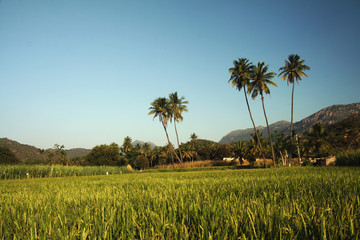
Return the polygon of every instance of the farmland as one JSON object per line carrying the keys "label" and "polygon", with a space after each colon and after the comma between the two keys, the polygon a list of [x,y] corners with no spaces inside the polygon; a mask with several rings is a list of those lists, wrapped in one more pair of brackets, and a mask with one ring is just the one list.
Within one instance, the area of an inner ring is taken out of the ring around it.
{"label": "farmland", "polygon": [[189,172],[142,173],[96,176],[20,179],[0,181],[0,236],[5,239],[182,239],[359,239],[360,232],[360,168],[334,167],[323,168],[305,167],[292,168],[228,170],[221,170]]}

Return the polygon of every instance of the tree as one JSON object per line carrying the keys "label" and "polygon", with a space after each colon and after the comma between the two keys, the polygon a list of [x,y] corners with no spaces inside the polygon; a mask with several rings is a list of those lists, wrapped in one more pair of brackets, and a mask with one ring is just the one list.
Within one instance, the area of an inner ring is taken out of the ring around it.
{"label": "tree", "polygon": [[190,136],[191,141],[196,141],[198,138],[198,136],[194,133],[193,132]]}
{"label": "tree", "polygon": [[94,165],[99,166],[104,165],[111,166],[115,166],[124,165],[123,160],[120,155],[120,147],[115,143],[113,143],[109,145],[104,144],[104,145],[95,146],[91,151],[85,158],[87,163],[90,165]]}
{"label": "tree", "polygon": [[17,164],[21,162],[19,160],[15,155],[10,149],[6,147],[1,147],[0,145],[0,164]]}
{"label": "tree", "polygon": [[151,147],[149,143],[147,142],[146,142],[141,146],[141,150],[142,154],[146,157],[149,155],[151,155],[152,148]]}
{"label": "tree", "polygon": [[330,146],[326,139],[327,134],[326,134],[324,126],[319,122],[320,123],[315,123],[311,129],[307,132],[305,134],[305,142],[306,148],[310,155],[314,156],[315,157],[322,157],[323,155],[327,155],[327,151],[329,150]]}
{"label": "tree", "polygon": [[[259,133],[259,130],[257,130],[257,134],[250,134],[252,138],[251,138],[248,146],[247,157],[246,157],[252,166],[256,160],[256,156],[260,156],[259,155],[261,151],[264,153],[262,154],[267,154],[267,150],[264,147],[266,143],[262,136],[262,133]],[[262,147],[263,146],[262,150],[260,148],[260,144],[259,144],[260,142]]]}
{"label": "tree", "polygon": [[67,156],[67,154],[64,145],[54,144],[54,148],[47,151],[48,161],[50,164],[51,165],[58,164],[65,165],[69,165],[70,162]]}
{"label": "tree", "polygon": [[[250,61],[249,63],[249,60],[245,58],[239,58],[238,61],[236,60],[233,61],[234,67],[229,69],[229,74],[230,72],[231,76],[228,82],[232,84],[232,87],[236,87],[237,90],[240,91],[244,88],[244,93],[249,114],[251,121],[253,125],[254,131],[254,132],[257,136],[258,134],[251,112],[248,101],[246,88],[247,88],[250,81],[252,72],[254,67]],[[258,142],[260,149],[260,153],[264,160],[265,166],[266,167],[265,157],[264,156],[262,148],[261,142]],[[256,139],[260,139],[258,135]]]}
{"label": "tree", "polygon": [[168,99],[162,97],[159,97],[149,104],[152,106],[148,109],[151,111],[147,114],[152,115],[154,115],[153,119],[157,118],[158,117],[160,122],[161,122],[165,132],[168,143],[169,150],[171,151],[171,157],[174,170],[175,168],[173,156],[174,154],[178,159],[180,161],[173,148],[173,146],[170,141],[167,130],[167,124],[171,117],[171,110],[170,108]]}
{"label": "tree", "polygon": [[215,144],[212,149],[212,150],[210,154],[210,158],[213,160],[223,160],[223,158],[232,156],[231,155],[231,153],[227,145],[223,144]]}
{"label": "tree", "polygon": [[186,105],[189,102],[184,100],[186,99],[182,96],[180,99],[178,96],[177,92],[174,93],[169,94],[169,100],[170,108],[172,113],[172,117],[174,121],[174,126],[176,134],[178,147],[180,156],[181,163],[182,165],[183,159],[182,154],[181,152],[179,139],[177,130],[176,125],[177,122],[182,122],[183,120],[182,112],[188,112],[188,110]]}
{"label": "tree", "polygon": [[135,163],[135,167],[139,169],[145,169],[149,167],[149,162],[148,158],[147,158],[143,155],[138,155],[136,158]]}
{"label": "tree", "polygon": [[274,150],[273,147],[272,139],[267,117],[264,104],[264,98],[263,93],[268,94],[270,94],[270,90],[267,85],[269,84],[277,87],[276,83],[270,80],[271,79],[276,76],[276,73],[272,72],[267,72],[268,70],[268,65],[265,65],[264,62],[259,62],[254,68],[252,72],[251,81],[248,85],[248,93],[251,93],[251,97],[254,99],[260,94],[261,97],[263,110],[267,126],[267,127],[270,143],[272,154],[272,156],[274,167],[276,167]]}
{"label": "tree", "polygon": [[283,75],[282,76],[283,81],[287,80],[287,85],[292,84],[292,88],[291,107],[291,116],[290,133],[291,141],[293,144],[293,99],[294,97],[295,79],[298,85],[299,84],[298,80],[302,80],[301,76],[302,77],[309,77],[303,72],[310,69],[310,67],[304,64],[305,60],[301,60],[299,56],[296,54],[292,54],[290,55],[289,55],[287,60],[285,60],[285,65],[278,70],[280,71],[279,76]]}
{"label": "tree", "polygon": [[126,137],[125,137],[123,142],[121,150],[126,153],[132,151],[133,147],[132,143],[132,139],[128,136]]}
{"label": "tree", "polygon": [[235,156],[235,158],[238,158],[241,165],[244,163],[243,159],[247,157],[249,149],[248,142],[244,141],[239,141],[237,142],[232,144],[232,148],[231,149]]}

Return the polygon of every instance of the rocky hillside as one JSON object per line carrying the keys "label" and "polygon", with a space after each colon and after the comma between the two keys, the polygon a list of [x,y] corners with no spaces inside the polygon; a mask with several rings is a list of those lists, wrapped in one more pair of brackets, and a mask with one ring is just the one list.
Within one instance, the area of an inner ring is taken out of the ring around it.
{"label": "rocky hillside", "polygon": [[[352,103],[354,104],[340,105],[333,105],[329,107],[321,109],[321,110],[309,116],[298,122],[294,123],[294,130],[298,133],[302,134],[304,132],[309,130],[315,123],[320,122],[325,125],[331,125],[354,115],[360,114],[360,103]],[[251,139],[251,134],[254,132],[252,127],[247,129],[233,131],[229,133],[222,138],[219,143],[224,143],[235,142],[240,140],[245,141]],[[278,133],[289,134],[290,123],[286,121],[279,121],[269,126],[271,132],[277,131]],[[261,134],[262,132],[264,137],[268,137],[267,131],[266,127],[260,126],[256,128],[258,129]]]}
{"label": "rocky hillside", "polygon": [[[247,128],[249,129],[240,130],[236,130],[229,133],[222,138],[219,142],[220,143],[227,143],[240,141],[247,141],[251,139],[251,134],[255,133],[253,128]],[[290,122],[284,121],[279,121],[277,122],[269,125],[270,131],[273,132],[277,131],[280,132],[284,132],[284,130],[289,128],[290,124]],[[267,128],[263,126],[258,126],[257,129],[261,133],[263,134],[263,137],[268,137],[268,135]]]}
{"label": "rocky hillside", "polygon": [[301,133],[305,131],[306,131],[317,122],[320,122],[325,125],[330,125],[338,122],[344,120],[344,119],[354,115],[360,114],[360,103],[352,103],[354,104],[340,105],[333,105],[329,107],[323,109],[298,122],[294,123],[294,128],[297,133]]}

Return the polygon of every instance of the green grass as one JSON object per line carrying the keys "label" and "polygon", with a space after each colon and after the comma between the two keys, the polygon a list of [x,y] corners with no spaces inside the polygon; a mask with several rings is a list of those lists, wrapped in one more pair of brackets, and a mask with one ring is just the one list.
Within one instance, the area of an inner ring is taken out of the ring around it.
{"label": "green grass", "polygon": [[353,149],[346,152],[341,152],[336,155],[336,165],[341,166],[360,166],[360,149]]}
{"label": "green grass", "polygon": [[318,168],[301,168],[254,169],[223,171],[177,172],[130,174],[99,176],[53,178],[41,178],[0,181],[0,235],[2,239],[188,239],[358,239],[360,231],[360,168],[336,167]]}
{"label": "green grass", "polygon": [[126,173],[130,172],[126,167],[92,166],[77,166],[43,165],[0,165],[0,179],[14,179],[31,178],[54,177],[77,176],[102,175],[111,174],[115,174]]}

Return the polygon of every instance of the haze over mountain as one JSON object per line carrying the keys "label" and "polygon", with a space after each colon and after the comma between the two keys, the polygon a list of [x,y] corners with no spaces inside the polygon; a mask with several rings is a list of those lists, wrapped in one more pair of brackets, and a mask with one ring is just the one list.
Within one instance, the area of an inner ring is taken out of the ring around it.
{"label": "haze over mountain", "polygon": [[[315,123],[319,122],[325,125],[330,125],[343,120],[348,117],[358,114],[360,114],[360,103],[352,103],[354,104],[338,105],[333,105],[329,107],[324,108],[317,112],[297,122],[293,125],[295,132],[301,134],[304,132],[309,130]],[[233,131],[224,136],[218,143],[227,143],[239,141],[247,141],[251,139],[251,135],[254,131],[252,127],[247,129],[242,129]],[[276,131],[283,134],[288,135],[290,127],[290,122],[284,121],[279,121],[269,125],[270,129],[272,133]],[[268,137],[266,126],[257,126],[258,131],[263,134],[263,137]]]}

